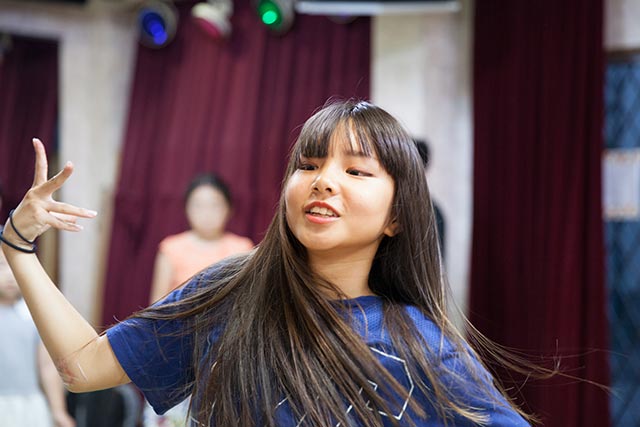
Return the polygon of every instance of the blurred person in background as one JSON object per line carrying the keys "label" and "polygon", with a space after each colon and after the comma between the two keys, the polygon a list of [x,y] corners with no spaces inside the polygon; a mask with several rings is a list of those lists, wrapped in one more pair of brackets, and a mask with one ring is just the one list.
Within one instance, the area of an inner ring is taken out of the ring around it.
{"label": "blurred person in background", "polygon": [[[75,422],[67,412],[64,386],[54,364],[41,341],[27,308],[21,297],[20,290],[2,251],[0,251],[0,427],[75,427]],[[2,201],[0,188],[0,207]]]}
{"label": "blurred person in background", "polygon": [[[443,260],[445,259],[445,241],[446,231],[445,220],[439,205],[432,199],[432,204],[436,222],[436,226],[438,234],[439,249]],[[418,150],[418,152],[423,163],[425,171],[425,178],[431,163],[431,157],[429,144],[425,140],[419,139],[414,139],[414,142]]]}
{"label": "blurred person in background", "polygon": [[225,230],[232,213],[232,197],[227,185],[222,179],[212,174],[202,174],[192,179],[185,192],[185,212],[190,229],[181,233],[169,236],[161,241],[155,263],[150,298],[151,304],[179,286],[199,271],[224,258],[251,250],[255,244],[249,239]]}

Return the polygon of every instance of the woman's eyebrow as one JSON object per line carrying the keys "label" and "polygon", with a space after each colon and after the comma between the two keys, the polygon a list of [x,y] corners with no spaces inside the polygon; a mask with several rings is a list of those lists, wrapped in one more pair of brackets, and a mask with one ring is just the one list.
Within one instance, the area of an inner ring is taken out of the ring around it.
{"label": "woman's eyebrow", "polygon": [[299,158],[300,160],[305,159],[315,159],[326,158],[327,156],[326,154],[322,156],[316,155],[306,155],[301,153],[299,156]]}
{"label": "woman's eyebrow", "polygon": [[346,148],[343,151],[343,155],[348,157],[366,160],[376,161],[374,162],[381,163],[375,151],[370,149],[369,153],[359,149],[354,150]]}
{"label": "woman's eyebrow", "polygon": [[343,150],[343,155],[354,157],[373,158],[375,158],[374,154],[371,149],[369,153],[367,153],[361,149],[359,147],[355,149],[351,147],[344,147]]}

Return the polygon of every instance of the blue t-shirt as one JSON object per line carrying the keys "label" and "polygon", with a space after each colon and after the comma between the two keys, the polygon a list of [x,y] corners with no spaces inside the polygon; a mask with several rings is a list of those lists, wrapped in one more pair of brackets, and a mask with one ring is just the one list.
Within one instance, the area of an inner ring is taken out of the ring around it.
{"label": "blue t-shirt", "polygon": [[[107,335],[114,352],[127,375],[143,393],[156,412],[163,413],[186,398],[190,392],[188,386],[194,382],[193,354],[194,337],[180,333],[185,326],[184,320],[128,319],[108,330]],[[382,414],[385,427],[393,425],[389,417],[394,417],[403,425],[403,421],[410,417],[418,427],[438,427],[443,425],[430,401],[416,384],[418,379],[412,377],[404,360],[396,354],[383,324],[383,300],[375,296],[365,296],[341,302],[351,314],[354,321],[354,327],[383,365],[409,393],[407,400],[401,404],[394,401],[394,414]],[[474,398],[460,384],[460,379],[471,379],[471,375],[452,346],[442,336],[440,329],[415,307],[407,306],[406,310],[434,354],[439,352],[442,356],[438,358],[444,366],[449,379],[445,378],[445,383],[450,385],[449,392],[461,396],[469,406],[482,409],[489,419],[487,426],[523,427],[530,425],[502,400],[502,404],[491,403],[491,399]],[[197,276],[184,286],[171,293],[162,303],[174,302],[181,299],[207,280],[212,273],[211,269]],[[275,412],[278,427],[297,427],[299,423],[285,397],[278,405]],[[408,403],[408,399],[413,399],[427,414],[425,420],[416,416]],[[473,426],[471,422],[461,418],[447,421],[449,426]],[[490,383],[490,375],[477,363],[477,375]],[[218,333],[212,333],[212,340],[217,339]],[[377,390],[379,386],[372,382],[372,386]],[[497,390],[492,389],[501,400]],[[347,407],[347,413],[353,408]]]}

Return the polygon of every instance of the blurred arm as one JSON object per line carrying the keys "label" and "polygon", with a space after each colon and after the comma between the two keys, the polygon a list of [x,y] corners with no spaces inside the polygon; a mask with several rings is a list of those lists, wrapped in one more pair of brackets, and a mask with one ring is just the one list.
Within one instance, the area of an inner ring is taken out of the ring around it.
{"label": "blurred arm", "polygon": [[173,277],[173,270],[167,256],[158,251],[155,262],[152,283],[150,294],[150,303],[154,303],[167,294],[170,290],[172,277]]}
{"label": "blurred arm", "polygon": [[43,344],[39,344],[38,349],[37,362],[41,386],[47,399],[54,423],[56,427],[75,427],[75,422],[69,414],[67,410],[65,397],[64,386],[53,362],[47,352]]}

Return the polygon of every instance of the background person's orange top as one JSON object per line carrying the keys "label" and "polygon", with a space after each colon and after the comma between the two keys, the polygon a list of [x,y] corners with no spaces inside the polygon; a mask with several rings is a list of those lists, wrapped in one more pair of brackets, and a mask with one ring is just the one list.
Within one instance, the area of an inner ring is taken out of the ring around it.
{"label": "background person's orange top", "polygon": [[239,236],[233,233],[227,232],[213,244],[204,243],[195,239],[190,232],[186,231],[178,234],[169,236],[162,240],[159,246],[159,252],[168,258],[172,268],[173,274],[170,288],[166,292],[173,290],[199,271],[224,258],[251,250],[254,245],[250,238]]}

